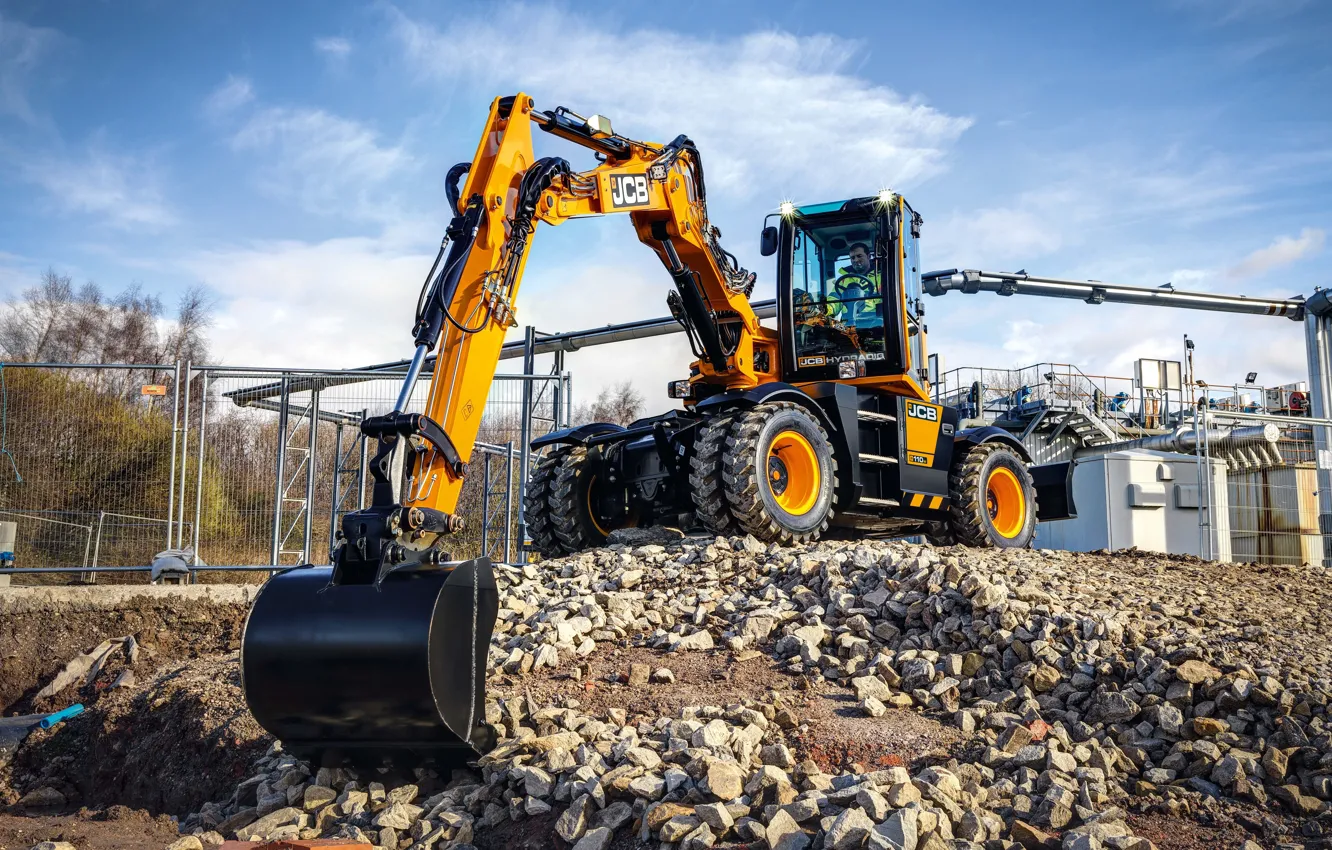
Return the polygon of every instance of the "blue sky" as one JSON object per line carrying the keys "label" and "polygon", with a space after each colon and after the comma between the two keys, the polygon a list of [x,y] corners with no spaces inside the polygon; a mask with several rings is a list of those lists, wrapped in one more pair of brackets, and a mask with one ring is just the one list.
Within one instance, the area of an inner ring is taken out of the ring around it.
{"label": "blue sky", "polygon": [[[442,184],[448,166],[471,155],[490,98],[524,89],[543,106],[609,115],[619,132],[653,141],[690,133],[707,159],[713,220],[769,295],[773,270],[756,252],[761,218],[783,198],[809,203],[896,188],[925,216],[923,265],[1013,270],[1136,284],[1288,296],[1325,285],[1332,206],[1332,6],[1313,0],[1232,0],[1097,4],[702,3],[596,4],[145,2],[67,4],[0,0],[0,294],[18,293],[49,266],[116,291],[135,281],[168,300],[202,282],[219,302],[214,347],[227,363],[351,367],[406,355],[415,295],[446,222]],[[1089,372],[1128,375],[1137,356],[1178,357],[1183,332],[1199,339],[1199,373],[1221,382],[1253,369],[1267,382],[1304,377],[1299,326],[1282,321],[1152,309],[953,294],[927,303],[932,346],[950,366],[1074,362]],[[537,234],[518,317],[550,332],[663,314],[669,280],[622,219],[577,221]],[[688,358],[681,339],[581,352],[570,359],[580,394],[630,375],[661,410],[665,380],[683,375]],[[542,153],[564,152],[576,166],[592,167],[590,156],[557,140],[541,140]]]}

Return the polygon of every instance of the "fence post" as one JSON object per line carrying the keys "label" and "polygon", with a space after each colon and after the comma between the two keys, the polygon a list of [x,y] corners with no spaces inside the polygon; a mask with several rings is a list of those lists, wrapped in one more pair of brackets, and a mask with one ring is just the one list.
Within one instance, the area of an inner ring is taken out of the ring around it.
{"label": "fence post", "polygon": [[307,477],[305,491],[305,505],[303,554],[302,561],[307,564],[312,562],[313,552],[313,522],[315,487],[317,464],[317,428],[319,416],[320,393],[316,388],[310,391],[309,408],[308,449],[306,467]]}
{"label": "fence post", "polygon": [[281,541],[281,522],[284,490],[286,435],[289,411],[289,376],[284,372],[280,382],[280,394],[275,479],[275,497],[270,558],[270,564],[276,567],[279,563],[279,557]]}
{"label": "fence post", "polygon": [[568,415],[564,403],[564,383],[563,379],[565,352],[560,349],[554,352],[554,366],[551,373],[557,377],[554,388],[553,399],[553,428],[557,430],[561,428],[561,424]]}
{"label": "fence post", "polygon": [[192,365],[190,361],[186,361],[184,372],[185,385],[181,440],[181,464],[179,490],[179,508],[178,525],[176,533],[176,549],[183,548],[183,536],[185,520],[185,501],[188,458],[188,438],[190,418],[190,398]]}
{"label": "fence post", "polygon": [[489,506],[491,496],[490,475],[491,454],[487,451],[483,453],[482,483],[482,507],[481,530],[481,553],[484,557],[490,555],[488,546],[490,517]]}
{"label": "fence post", "polygon": [[505,505],[504,559],[505,563],[512,563],[512,539],[513,517],[512,504],[513,482],[513,444],[511,440],[506,443],[506,472]]}
{"label": "fence post", "polygon": [[[200,531],[205,460],[208,391],[209,387],[209,372],[201,371],[201,389],[199,430],[198,438],[199,442],[197,466],[196,499],[192,539],[193,565],[197,566],[199,562],[199,551],[201,539]],[[195,582],[196,574],[191,571],[191,582]]]}
{"label": "fence post", "polygon": [[95,569],[97,565],[100,552],[100,542],[102,534],[105,515],[105,510],[99,510],[99,514],[98,525],[92,558],[91,565],[94,569],[91,573],[91,580],[95,581],[96,572]]}
{"label": "fence post", "polygon": [[519,448],[520,457],[518,482],[519,500],[518,509],[519,563],[526,563],[525,542],[527,538],[524,499],[527,475],[530,461],[530,445],[532,437],[533,376],[535,369],[535,328],[529,325],[525,329],[523,364],[524,377],[523,382],[520,436],[521,444]]}
{"label": "fence post", "polygon": [[168,513],[166,525],[166,547],[171,549],[175,502],[175,479],[177,454],[180,396],[180,360],[174,363],[173,394],[173,409],[172,432],[168,487]]}
{"label": "fence post", "polygon": [[[1332,316],[1329,312],[1329,301],[1326,290],[1321,290],[1306,302],[1305,330],[1306,334],[1306,354],[1309,377],[1311,415],[1316,418],[1328,418],[1332,411],[1332,343],[1328,336],[1332,331]],[[1332,567],[1332,428],[1315,424],[1312,428],[1317,488],[1319,530],[1322,541],[1322,567]]]}
{"label": "fence post", "polygon": [[340,481],[343,471],[343,455],[342,451],[344,423],[338,420],[335,430],[334,461],[332,477],[329,523],[328,545],[331,562],[334,543],[336,539],[339,501]]}
{"label": "fence post", "polygon": [[[368,438],[358,431],[360,443],[360,463],[357,475],[358,504],[358,510],[365,508],[365,493],[366,473],[368,468],[369,454]],[[362,409],[361,414],[362,423],[367,417],[368,410]]]}
{"label": "fence post", "polygon": [[[93,530],[91,524],[87,528],[87,538],[85,544],[85,551],[83,561],[84,566],[89,565],[89,553],[92,542]],[[81,580],[90,583],[95,583],[96,579],[96,572],[86,572],[82,574]]]}

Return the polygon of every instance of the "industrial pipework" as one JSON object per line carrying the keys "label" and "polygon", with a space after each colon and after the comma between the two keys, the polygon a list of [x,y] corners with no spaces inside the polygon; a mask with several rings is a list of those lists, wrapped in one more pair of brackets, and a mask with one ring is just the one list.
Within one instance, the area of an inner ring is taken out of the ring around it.
{"label": "industrial pipework", "polygon": [[[1143,450],[1191,454],[1197,450],[1198,434],[1193,427],[1181,427],[1173,432],[1123,442],[1083,447],[1072,453],[1076,460],[1113,452],[1129,450]],[[1275,447],[1281,436],[1280,428],[1274,422],[1260,425],[1229,428],[1210,428],[1206,430],[1204,442],[1210,451],[1226,451],[1244,448],[1260,448]]]}

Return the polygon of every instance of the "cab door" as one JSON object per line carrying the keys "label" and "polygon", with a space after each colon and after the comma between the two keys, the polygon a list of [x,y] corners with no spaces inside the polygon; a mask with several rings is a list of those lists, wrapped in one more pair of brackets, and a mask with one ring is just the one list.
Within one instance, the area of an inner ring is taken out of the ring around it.
{"label": "cab door", "polygon": [[923,321],[923,309],[919,246],[921,217],[912,210],[904,199],[899,196],[900,209],[898,219],[901,249],[899,259],[902,302],[903,328],[906,343],[907,357],[904,372],[916,379],[917,383],[928,391],[928,381],[926,331]]}

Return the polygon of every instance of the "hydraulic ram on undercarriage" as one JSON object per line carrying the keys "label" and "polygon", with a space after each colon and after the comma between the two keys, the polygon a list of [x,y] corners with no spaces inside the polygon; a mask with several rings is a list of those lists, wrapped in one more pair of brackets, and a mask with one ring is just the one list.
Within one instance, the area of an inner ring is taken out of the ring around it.
{"label": "hydraulic ram on undercarriage", "polygon": [[938,296],[953,291],[972,293],[987,291],[1003,295],[1023,294],[1081,300],[1091,304],[1118,303],[1173,307],[1223,312],[1286,317],[1299,322],[1304,318],[1305,305],[1302,297],[1283,299],[1252,298],[1245,296],[1181,291],[1167,285],[1159,288],[1130,286],[1096,281],[1081,281],[1033,276],[1022,272],[1013,273],[950,269],[922,274],[923,289],[927,294]]}

